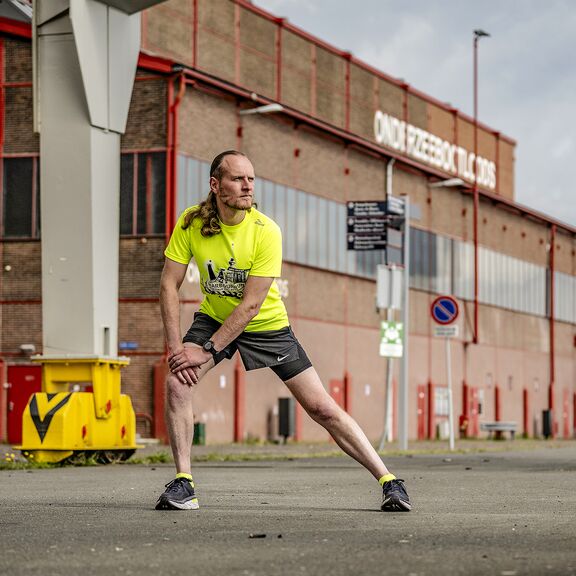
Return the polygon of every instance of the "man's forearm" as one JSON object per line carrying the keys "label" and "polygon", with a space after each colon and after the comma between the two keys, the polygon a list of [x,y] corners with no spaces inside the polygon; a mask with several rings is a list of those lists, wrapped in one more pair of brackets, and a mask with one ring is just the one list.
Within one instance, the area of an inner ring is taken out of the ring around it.
{"label": "man's forearm", "polygon": [[162,287],[160,293],[160,306],[166,342],[169,350],[173,351],[181,347],[180,316],[180,304],[178,291],[173,289]]}
{"label": "man's forearm", "polygon": [[214,348],[218,351],[220,351],[241,334],[249,323],[258,313],[258,309],[240,303],[234,310],[217,331],[213,335],[211,339],[214,344]]}

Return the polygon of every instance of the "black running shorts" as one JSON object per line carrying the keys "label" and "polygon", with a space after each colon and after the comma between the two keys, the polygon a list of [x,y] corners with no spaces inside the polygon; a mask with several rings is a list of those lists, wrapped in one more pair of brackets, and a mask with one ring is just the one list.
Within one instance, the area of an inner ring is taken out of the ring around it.
{"label": "black running shorts", "polygon": [[[289,380],[313,365],[293,333],[289,325],[279,330],[252,332],[243,332],[232,342],[216,354],[215,359],[216,364],[225,359],[230,359],[238,349],[246,371],[267,367],[271,368],[283,381]],[[184,343],[189,342],[202,346],[220,328],[221,324],[207,314],[200,312],[196,312],[191,326],[183,339]]]}

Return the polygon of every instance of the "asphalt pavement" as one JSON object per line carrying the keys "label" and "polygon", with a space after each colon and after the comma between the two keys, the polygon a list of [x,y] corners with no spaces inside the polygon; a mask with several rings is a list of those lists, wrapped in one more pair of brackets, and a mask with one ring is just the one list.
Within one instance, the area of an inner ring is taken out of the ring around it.
{"label": "asphalt pavement", "polygon": [[459,453],[422,453],[384,457],[389,468],[405,481],[415,509],[409,513],[380,513],[380,489],[375,480],[356,463],[345,457],[303,458],[241,462],[203,462],[194,464],[194,475],[201,508],[197,511],[154,511],[155,500],[173,475],[172,464],[123,464],[103,466],[0,471],[0,574],[27,575],[200,574],[204,576],[229,575],[423,575],[480,574],[507,576],[576,575],[576,446],[573,442],[553,448],[541,444],[530,450],[520,450],[508,442],[499,452]]}

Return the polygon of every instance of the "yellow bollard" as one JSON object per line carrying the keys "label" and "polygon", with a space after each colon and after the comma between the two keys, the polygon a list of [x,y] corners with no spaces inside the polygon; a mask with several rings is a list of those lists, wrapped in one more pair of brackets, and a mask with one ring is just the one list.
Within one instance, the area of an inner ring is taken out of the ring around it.
{"label": "yellow bollard", "polygon": [[[26,458],[39,462],[60,462],[68,459],[77,463],[91,456],[103,463],[126,460],[140,447],[136,445],[136,420],[130,397],[121,393],[120,369],[129,363],[129,359],[77,358],[58,358],[41,357],[34,359],[43,363],[42,392],[32,395],[23,414],[23,444],[17,448],[27,453]],[[87,388],[92,391],[74,391],[74,387]]]}

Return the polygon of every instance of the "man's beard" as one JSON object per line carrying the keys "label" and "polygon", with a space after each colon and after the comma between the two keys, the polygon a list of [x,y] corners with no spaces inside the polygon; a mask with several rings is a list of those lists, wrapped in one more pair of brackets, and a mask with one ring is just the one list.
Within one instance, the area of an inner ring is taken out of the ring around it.
{"label": "man's beard", "polygon": [[223,200],[222,203],[229,208],[235,210],[250,210],[254,201],[251,197],[248,204],[248,199],[243,198],[241,199],[236,199],[235,201],[231,201]]}

